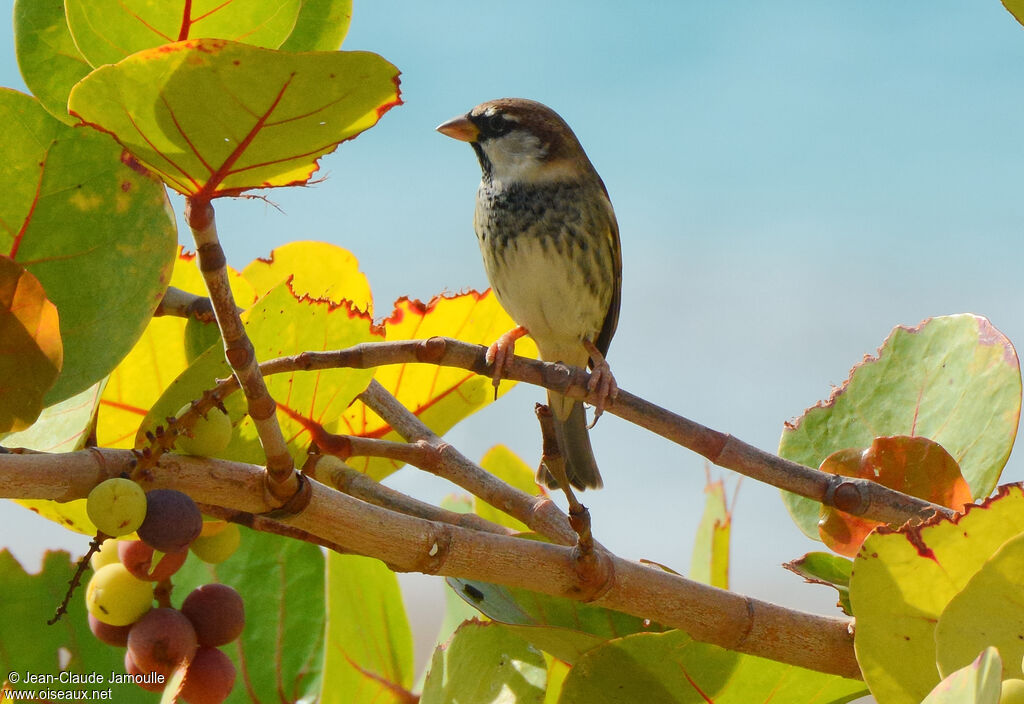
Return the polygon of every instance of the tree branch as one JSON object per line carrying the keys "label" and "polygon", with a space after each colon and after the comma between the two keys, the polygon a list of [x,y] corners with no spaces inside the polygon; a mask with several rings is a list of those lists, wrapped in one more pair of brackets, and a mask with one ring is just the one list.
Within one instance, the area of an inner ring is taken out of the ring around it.
{"label": "tree branch", "polygon": [[[951,509],[905,494],[865,479],[829,474],[779,457],[748,444],[728,434],[711,429],[640,398],[620,388],[617,398],[605,406],[607,411],[702,455],[716,465],[849,513],[899,526],[909,520],[922,520],[934,514],[950,517],[956,514]],[[423,340],[365,343],[339,351],[307,352],[264,362],[260,367],[265,374],[343,367],[363,368],[406,363],[424,363],[465,369],[487,377],[492,376],[485,358],[485,347],[441,337]],[[588,374],[584,370],[519,357],[515,357],[506,374],[506,378],[548,388],[574,398],[595,401],[587,389]],[[425,439],[422,425],[414,415],[405,410],[420,426],[393,427],[408,440]],[[488,498],[471,490],[490,504]]]}
{"label": "tree branch", "polygon": [[198,201],[189,197],[186,204],[185,218],[191,228],[197,247],[198,264],[205,281],[225,346],[225,355],[246,397],[249,415],[253,421],[266,457],[267,490],[283,503],[293,497],[299,489],[298,478],[294,471],[294,465],[276,415],[276,403],[269,393],[256,359],[254,350],[241,321],[228,280],[225,256],[218,237],[213,206],[208,200]]}
{"label": "tree branch", "polygon": [[[582,565],[578,549],[490,533],[426,520],[368,504],[311,480],[311,498],[305,510],[296,515],[272,519],[335,549],[376,557],[398,571],[413,571],[492,582],[591,603],[685,630],[696,639],[742,652],[845,677],[861,677],[854,654],[850,620],[807,614],[698,583],[653,567],[629,561],[597,548],[592,565]],[[136,459],[130,450],[94,449],[65,454],[13,453],[0,456],[0,489],[6,498],[66,501],[85,497],[98,482],[130,470]],[[274,510],[264,491],[264,468],[242,463],[174,455],[160,457],[159,472],[149,472],[139,479],[144,488],[174,488],[186,492],[198,502],[258,516]]]}

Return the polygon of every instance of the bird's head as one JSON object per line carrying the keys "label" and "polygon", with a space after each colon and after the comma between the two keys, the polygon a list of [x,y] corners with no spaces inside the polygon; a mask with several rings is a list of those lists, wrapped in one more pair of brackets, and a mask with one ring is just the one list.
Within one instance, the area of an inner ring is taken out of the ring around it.
{"label": "bird's head", "polygon": [[447,121],[436,128],[442,134],[471,144],[478,156],[485,181],[508,183],[540,183],[550,181],[577,179],[594,171],[579,142],[569,126],[558,114],[544,105],[535,101],[516,98],[504,98],[480,104],[466,114]]}

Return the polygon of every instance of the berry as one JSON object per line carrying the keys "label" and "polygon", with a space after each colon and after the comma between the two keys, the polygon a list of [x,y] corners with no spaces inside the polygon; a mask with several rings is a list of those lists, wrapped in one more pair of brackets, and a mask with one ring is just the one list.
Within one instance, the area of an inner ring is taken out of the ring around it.
{"label": "berry", "polygon": [[195,628],[199,644],[203,646],[218,646],[232,642],[240,635],[244,627],[245,617],[243,600],[236,590],[227,585],[216,583],[199,586],[187,596],[181,606],[181,610]]}
{"label": "berry", "polygon": [[131,626],[114,626],[104,623],[96,618],[93,614],[88,613],[88,622],[91,631],[97,639],[106,644],[118,647],[126,647],[128,634],[130,630]]}
{"label": "berry", "polygon": [[203,523],[201,512],[192,499],[185,494],[175,490],[159,489],[151,491],[146,495],[147,503],[146,518],[138,529],[138,537],[155,550],[167,553],[175,553],[185,550],[189,545],[201,532]]}
{"label": "berry", "polygon": [[[232,426],[230,418],[223,412],[217,408],[212,408],[205,417],[199,416],[189,431],[190,435],[182,434],[175,440],[175,448],[179,453],[207,457],[214,456],[223,451],[229,445],[232,435]],[[176,417],[180,417],[191,409],[191,404],[186,404],[177,412]]]}
{"label": "berry", "polygon": [[195,657],[187,670],[181,694],[182,698],[190,704],[219,704],[227,698],[231,691],[236,677],[236,670],[230,659],[222,652],[216,648],[202,647],[197,650]]}
{"label": "berry", "polygon": [[144,672],[157,672],[167,677],[183,662],[192,658],[197,648],[196,633],[189,620],[179,611],[169,608],[158,608],[150,611],[130,629],[127,644],[133,662]]}
{"label": "berry", "polygon": [[96,572],[90,580],[86,592],[86,603],[89,613],[102,622],[112,626],[125,626],[136,622],[151,609],[153,598],[153,584],[136,579],[121,563],[107,564]]}
{"label": "berry", "polygon": [[98,530],[110,536],[116,537],[126,535],[135,531],[143,522],[146,515],[146,495],[138,484],[128,479],[120,478],[111,478],[97,485],[89,493],[86,507],[88,516]]}
{"label": "berry", "polygon": [[94,552],[90,559],[90,563],[94,571],[98,571],[102,567],[119,561],[118,546],[118,541],[115,539],[108,539],[103,541],[98,551]]}
{"label": "berry", "polygon": [[118,547],[118,553],[121,563],[138,579],[157,582],[167,579],[175,573],[184,563],[189,553],[185,550],[173,553],[158,553],[159,557],[155,565],[153,564],[155,557],[155,552],[152,547],[141,541],[121,541]]}
{"label": "berry", "polygon": [[235,524],[229,523],[220,530],[208,536],[201,535],[191,544],[190,548],[202,561],[213,564],[222,562],[229,558],[238,548],[241,538],[239,527]]}
{"label": "berry", "polygon": [[126,673],[135,676],[140,676],[145,680],[153,680],[151,681],[137,681],[138,686],[147,691],[154,692],[162,692],[167,682],[167,677],[156,673],[142,671],[135,663],[132,659],[130,651],[126,651],[124,659],[124,665]]}

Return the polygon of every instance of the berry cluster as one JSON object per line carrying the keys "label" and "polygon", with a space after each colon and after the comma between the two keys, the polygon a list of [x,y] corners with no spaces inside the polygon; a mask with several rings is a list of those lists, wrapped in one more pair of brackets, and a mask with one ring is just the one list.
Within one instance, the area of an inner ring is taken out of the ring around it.
{"label": "berry cluster", "polygon": [[126,648],[125,667],[127,673],[138,676],[138,684],[149,691],[161,691],[171,674],[184,664],[187,668],[180,696],[191,704],[220,704],[230,693],[237,675],[232,661],[218,648],[239,638],[245,623],[243,600],[231,586],[215,583],[203,585],[189,593],[178,610],[169,606],[170,579],[188,558],[189,549],[205,562],[216,563],[227,559],[239,546],[240,534],[237,524],[205,523],[197,506],[186,494],[173,490],[158,489],[145,493],[136,482],[116,477],[99,484],[89,495],[86,508],[90,518],[101,532],[118,538],[136,531],[140,540],[107,540],[91,559],[94,572],[85,593],[91,631],[103,643]]}

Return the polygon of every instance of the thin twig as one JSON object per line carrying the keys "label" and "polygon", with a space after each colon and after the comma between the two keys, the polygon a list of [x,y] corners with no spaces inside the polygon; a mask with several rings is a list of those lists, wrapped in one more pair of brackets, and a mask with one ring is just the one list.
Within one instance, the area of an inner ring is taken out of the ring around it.
{"label": "thin twig", "polygon": [[155,312],[153,317],[166,316],[172,316],[186,318],[193,318],[204,323],[212,323],[216,322],[213,306],[210,298],[197,295],[169,285]]}
{"label": "thin twig", "polygon": [[298,478],[294,471],[294,465],[276,415],[276,403],[269,393],[259,367],[252,344],[241,321],[228,280],[225,256],[218,237],[213,206],[208,200],[200,201],[190,198],[187,202],[185,217],[192,231],[197,247],[198,264],[207,286],[225,346],[225,355],[246,397],[249,415],[253,421],[266,456],[267,487],[271,494],[283,502],[294,496],[299,489]]}

